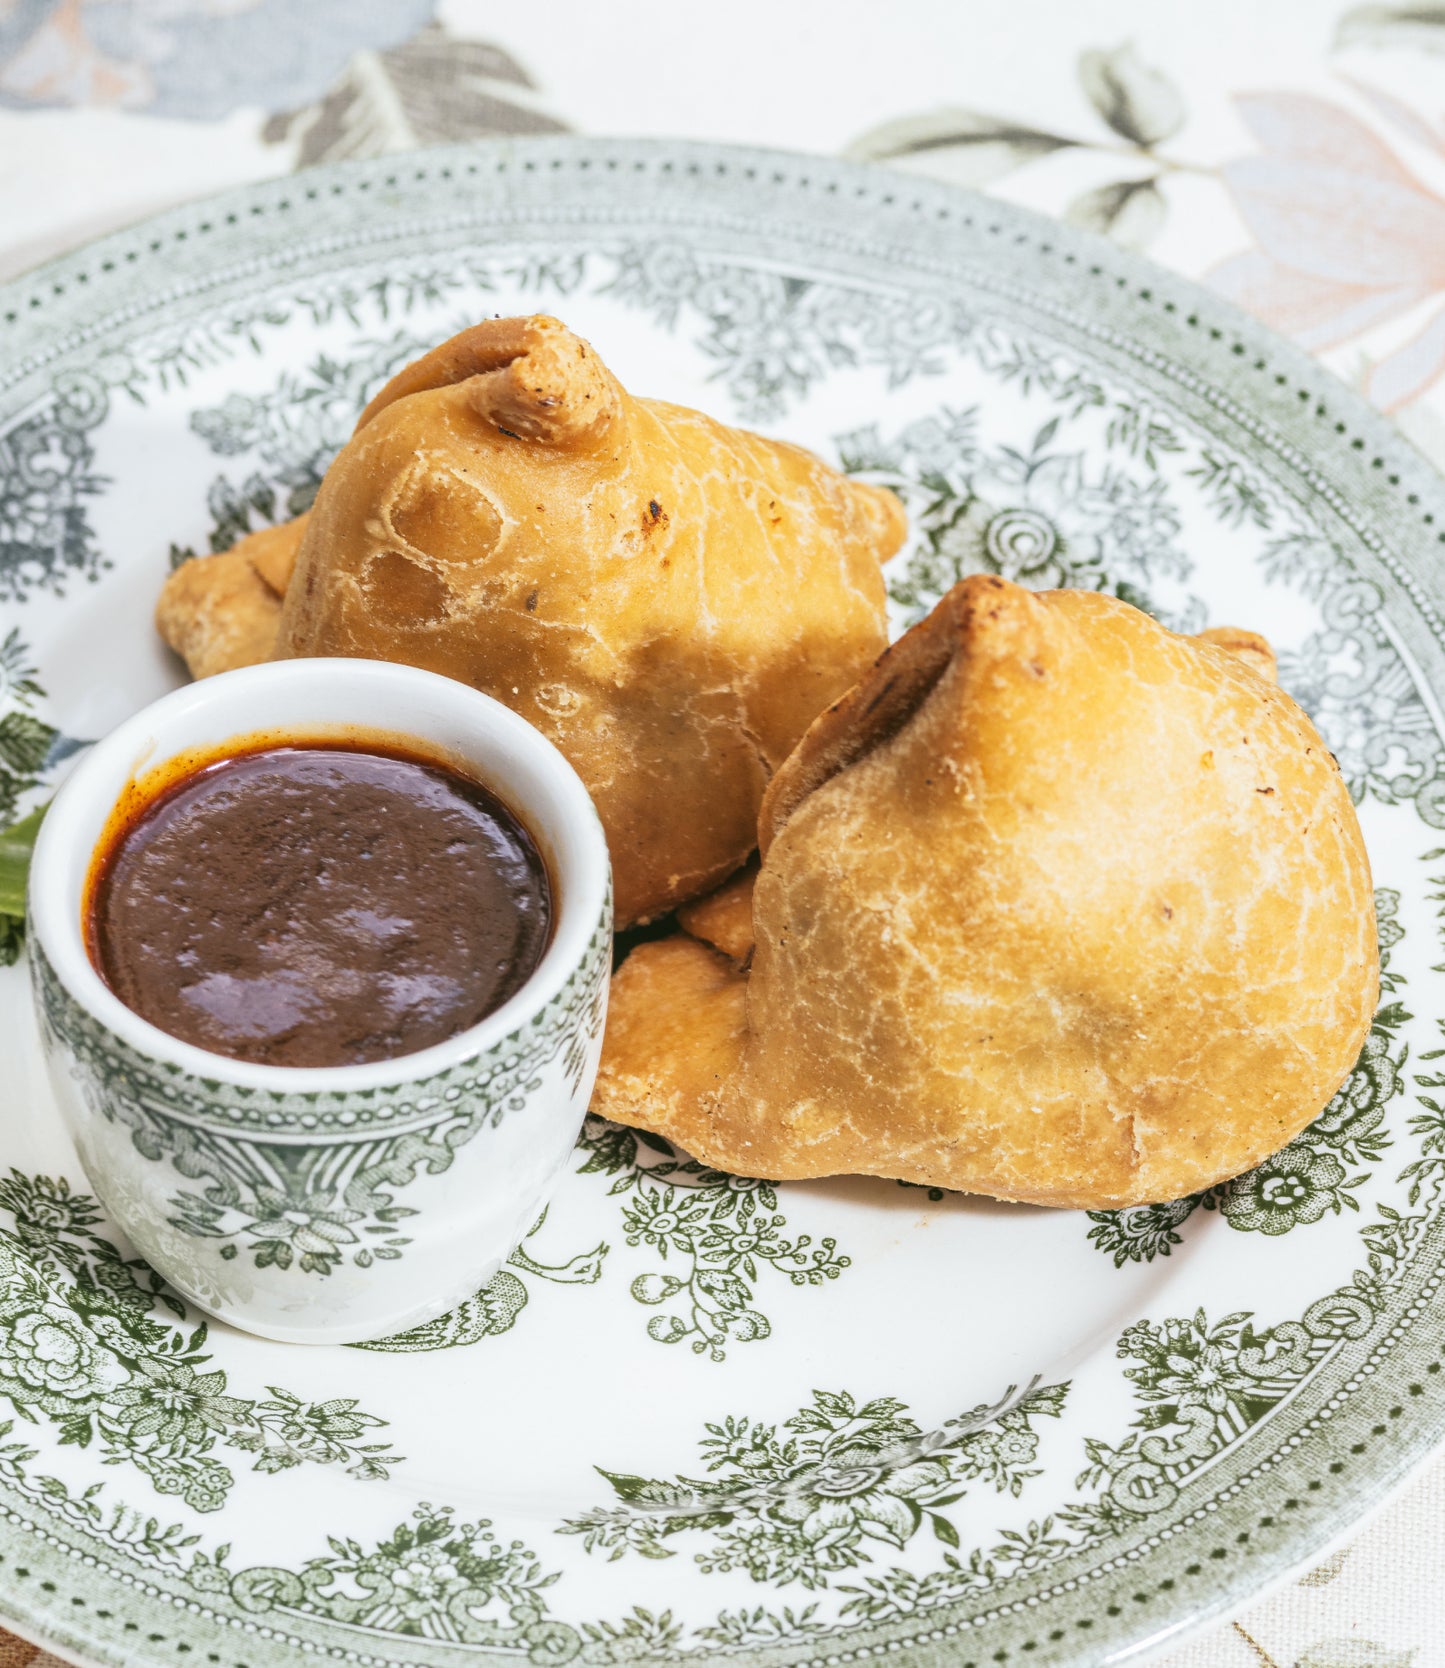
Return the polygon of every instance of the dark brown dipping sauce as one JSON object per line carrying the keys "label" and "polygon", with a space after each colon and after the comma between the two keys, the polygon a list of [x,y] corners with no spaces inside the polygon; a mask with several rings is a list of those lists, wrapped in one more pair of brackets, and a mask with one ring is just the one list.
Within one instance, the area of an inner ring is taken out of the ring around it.
{"label": "dark brown dipping sauce", "polygon": [[512,812],[489,790],[440,764],[387,750],[325,744],[271,747],[209,763],[151,799],[97,858],[85,923],[92,960],[113,992],[134,1011],[173,1036],[224,1056],[267,1065],[321,1067],[381,1060],[425,1049],[475,1024],[517,992],[536,968],[549,938],[552,906],[546,866],[532,837]]}

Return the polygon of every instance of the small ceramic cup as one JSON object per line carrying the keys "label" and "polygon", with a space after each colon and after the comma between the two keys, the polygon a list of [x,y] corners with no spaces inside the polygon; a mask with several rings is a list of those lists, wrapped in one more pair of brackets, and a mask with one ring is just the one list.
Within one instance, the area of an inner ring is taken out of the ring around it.
{"label": "small ceramic cup", "polygon": [[[329,659],[278,662],[220,675],[171,693],[121,725],[82,760],[56,798],[38,837],[29,883],[30,949],[39,1016],[52,1080],[94,1191],[143,1256],[182,1294],[212,1314],[266,1338],[324,1343],[376,1340],[438,1316],[486,1283],[530,1227],[573,1146],[589,1100],[601,1045],[610,957],[611,895],[607,845],[588,793],[561,754],[529,724],[492,699],[439,675],[381,662]],[[391,1060],[333,1068],[287,1068],[239,1062],[175,1039],[129,1010],[106,986],[89,960],[82,927],[83,892],[97,842],[127,786],[178,754],[263,735],[269,740],[400,738],[473,774],[516,811],[543,848],[554,885],[554,932],[540,965],[520,991],[481,1023],[436,1046]]]}

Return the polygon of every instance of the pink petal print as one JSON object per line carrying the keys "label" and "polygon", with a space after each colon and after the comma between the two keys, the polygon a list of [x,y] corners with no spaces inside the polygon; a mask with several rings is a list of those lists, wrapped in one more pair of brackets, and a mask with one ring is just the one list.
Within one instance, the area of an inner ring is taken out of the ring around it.
{"label": "pink petal print", "polygon": [[1260,247],[1277,262],[1332,282],[1394,290],[1402,288],[1445,289],[1445,203],[1422,189],[1280,156],[1257,156],[1227,165],[1220,171],[1241,215]]}
{"label": "pink petal print", "polygon": [[1206,281],[1217,291],[1312,352],[1324,351],[1404,312],[1424,299],[1428,292],[1417,289],[1386,290],[1330,281],[1277,263],[1258,251],[1250,251],[1223,262],[1206,274]]}
{"label": "pink petal print", "polygon": [[109,62],[89,43],[75,5],[66,3],[54,11],[0,69],[0,90],[37,102],[63,102],[75,105],[133,105],[144,102],[148,79],[143,67]]}
{"label": "pink petal print", "polygon": [[1374,366],[1366,381],[1366,391],[1370,399],[1385,412],[1393,412],[1424,394],[1445,372],[1445,307],[1434,313],[1418,334]]}
{"label": "pink petal print", "polygon": [[1420,190],[1419,185],[1383,140],[1342,107],[1309,95],[1279,91],[1236,95],[1234,102],[1239,114],[1264,149],[1275,154]]}
{"label": "pink petal print", "polygon": [[1387,93],[1346,74],[1342,79],[1387,120],[1392,122],[1399,130],[1418,144],[1439,154],[1445,154],[1445,134],[1434,128],[1413,110]]}

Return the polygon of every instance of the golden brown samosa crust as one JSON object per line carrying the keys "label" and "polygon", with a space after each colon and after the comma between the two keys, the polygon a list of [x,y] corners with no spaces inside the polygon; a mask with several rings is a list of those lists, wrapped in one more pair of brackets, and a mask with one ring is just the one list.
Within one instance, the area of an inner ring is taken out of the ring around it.
{"label": "golden brown samosa crust", "polygon": [[[684,933],[638,947],[613,976],[607,1037],[610,1061],[607,1117],[683,1140],[680,1130],[690,1130],[705,1146],[711,1119],[740,1068],[747,1039],[746,982],[731,959]],[[659,1057],[668,1063],[664,1075],[657,1071]],[[745,1163],[732,1167],[753,1174]]]}
{"label": "golden brown samosa crust", "polygon": [[406,368],[373,400],[321,486],[284,605],[277,655],[355,655],[408,662],[469,682],[518,711],[561,747],[595,797],[612,853],[619,924],[650,918],[717,884],[748,856],[764,784],[817,712],[858,678],[885,642],[882,562],[902,544],[905,516],[892,493],[846,479],[804,450],[723,425],[697,412],[628,395],[588,345],[552,318],[486,320]]}
{"label": "golden brown samosa crust", "polygon": [[[1334,761],[1301,709],[1255,670],[1259,647],[1182,639],[1117,600],[1082,592],[1029,593],[998,579],[965,580],[814,727],[770,784],[761,817],[764,858],[754,896],[755,950],[745,992],[749,1028],[738,1072],[704,1100],[677,1093],[670,1055],[648,1043],[623,984],[593,1107],[611,1117],[647,1102],[637,1082],[650,1069],[667,1113],[645,1121],[710,1164],[783,1178],[859,1171],[1062,1207],[1105,1208],[1175,1198],[1242,1171],[1291,1139],[1322,1109],[1357,1058],[1379,994],[1370,872],[1354,811]],[[665,946],[645,944],[629,959],[658,958]],[[631,1084],[625,1103],[613,1090],[622,1069]]]}
{"label": "golden brown samosa crust", "polygon": [[751,955],[753,944],[752,904],[758,864],[754,860],[716,890],[677,909],[677,921],[687,934],[717,949],[736,962],[742,963]]}
{"label": "golden brown samosa crust", "polygon": [[288,523],[250,534],[224,553],[188,559],[169,575],[156,605],[156,626],[166,643],[185,659],[193,677],[200,678],[267,660],[274,654],[282,602],[307,520],[305,514]]}
{"label": "golden brown samosa crust", "polygon": [[284,598],[290,582],[309,517],[309,512],[304,512],[289,522],[270,528],[264,528],[238,542],[236,549],[243,551],[253,568],[278,600]]}
{"label": "golden brown samosa crust", "polygon": [[883,642],[883,585],[878,563],[902,538],[891,498],[848,481],[802,451],[721,425],[698,413],[628,396],[589,347],[553,319],[484,323],[407,371],[375,400],[321,488],[282,619],[281,654],[373,654],[425,666],[496,695],[548,735],[571,760],[593,795],[610,841],[620,922],[649,918],[717,883],[748,854],[764,784],[817,711],[861,673]]}
{"label": "golden brown samosa crust", "polygon": [[1264,636],[1246,629],[1228,626],[1209,628],[1197,634],[1194,641],[1224,649],[1268,682],[1277,683],[1277,661],[1272,647]]}

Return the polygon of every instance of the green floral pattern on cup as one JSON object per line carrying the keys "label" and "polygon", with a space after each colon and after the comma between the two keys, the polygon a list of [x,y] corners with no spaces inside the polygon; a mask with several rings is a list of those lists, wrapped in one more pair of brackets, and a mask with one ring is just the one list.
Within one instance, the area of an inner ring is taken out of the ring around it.
{"label": "green floral pattern on cup", "polygon": [[[211,1241],[222,1260],[247,1257],[254,1266],[325,1277],[344,1262],[359,1268],[401,1257],[411,1238],[403,1227],[418,1212],[397,1198],[418,1176],[444,1173],[461,1147],[523,1106],[542,1069],[561,1056],[566,1081],[576,1092],[588,1045],[600,1035],[610,961],[609,908],[605,908],[586,951],[559,994],[517,1032],[428,1080],[353,1095],[256,1093],[207,1084],[203,1100],[180,1068],[144,1055],[102,1027],[70,996],[37,946],[31,953],[43,1023],[83,1071],[93,1109],[108,1121],[130,1128],[133,1150],[145,1161],[168,1164],[179,1177],[206,1182],[200,1192],[180,1187],[169,1197],[169,1225],[200,1241]],[[316,1143],[266,1142],[269,1129],[316,1131]]]}

